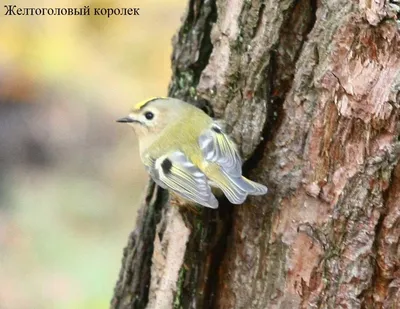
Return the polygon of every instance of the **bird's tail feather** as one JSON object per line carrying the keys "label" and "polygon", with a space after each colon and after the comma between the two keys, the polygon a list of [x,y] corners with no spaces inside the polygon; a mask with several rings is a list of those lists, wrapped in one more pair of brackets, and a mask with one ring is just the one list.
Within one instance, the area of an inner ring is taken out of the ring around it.
{"label": "bird's tail feather", "polygon": [[216,181],[215,184],[220,188],[231,203],[235,204],[239,204],[243,203],[247,196],[248,195],[261,195],[266,194],[268,190],[266,186],[252,181],[242,176],[238,177],[230,177],[224,173],[223,181]]}
{"label": "bird's tail feather", "polygon": [[244,177],[241,177],[244,183],[245,182],[248,187],[251,187],[246,191],[251,195],[263,195],[267,193],[268,192],[268,188],[265,186],[261,184],[250,180]]}

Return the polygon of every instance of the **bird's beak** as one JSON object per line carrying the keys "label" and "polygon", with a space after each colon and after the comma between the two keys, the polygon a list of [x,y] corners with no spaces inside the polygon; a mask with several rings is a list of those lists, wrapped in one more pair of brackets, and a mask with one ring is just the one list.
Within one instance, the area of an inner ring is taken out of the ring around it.
{"label": "bird's beak", "polygon": [[135,120],[129,116],[121,118],[117,120],[116,121],[116,122],[123,123],[130,123],[135,122]]}

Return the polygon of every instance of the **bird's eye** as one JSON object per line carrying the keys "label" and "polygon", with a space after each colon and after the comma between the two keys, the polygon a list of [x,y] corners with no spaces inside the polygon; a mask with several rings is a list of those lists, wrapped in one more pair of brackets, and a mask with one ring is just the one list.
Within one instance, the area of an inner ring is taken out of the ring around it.
{"label": "bird's eye", "polygon": [[152,112],[146,112],[145,115],[144,115],[147,120],[149,120],[153,119],[154,115]]}

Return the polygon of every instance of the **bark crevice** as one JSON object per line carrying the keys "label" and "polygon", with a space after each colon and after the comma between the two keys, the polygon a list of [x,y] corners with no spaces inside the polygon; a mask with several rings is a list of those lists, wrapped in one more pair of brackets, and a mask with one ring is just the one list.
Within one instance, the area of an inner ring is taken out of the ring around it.
{"label": "bark crevice", "polygon": [[154,246],[154,238],[157,225],[161,218],[162,205],[167,201],[167,196],[166,191],[160,188],[150,181],[146,190],[146,194],[144,201],[137,218],[136,227],[129,236],[128,243],[123,252],[122,264],[118,280],[114,289],[114,294],[111,303],[111,308],[143,308],[146,306],[148,299],[152,258]]}

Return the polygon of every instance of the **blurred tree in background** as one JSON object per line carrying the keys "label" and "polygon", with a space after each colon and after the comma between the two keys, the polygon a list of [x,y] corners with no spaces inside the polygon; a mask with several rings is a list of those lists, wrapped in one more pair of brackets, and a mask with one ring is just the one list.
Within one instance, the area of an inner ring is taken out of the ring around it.
{"label": "blurred tree in background", "polygon": [[[133,103],[150,96],[165,95],[170,74],[171,38],[178,27],[184,4],[177,0],[157,1],[79,1],[1,1],[0,40],[0,309],[51,309],[108,308],[114,282],[117,277],[121,248],[135,221],[137,205],[148,177],[140,163],[133,134],[115,123],[115,119],[126,113]],[[4,16],[4,4],[14,4],[20,7],[112,7],[141,7],[140,16],[22,16]]]}

